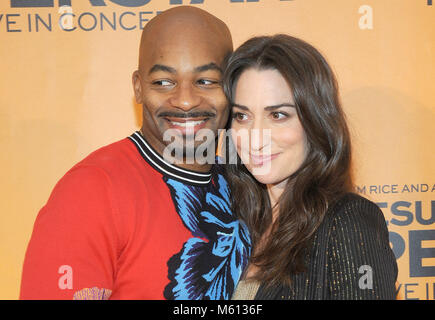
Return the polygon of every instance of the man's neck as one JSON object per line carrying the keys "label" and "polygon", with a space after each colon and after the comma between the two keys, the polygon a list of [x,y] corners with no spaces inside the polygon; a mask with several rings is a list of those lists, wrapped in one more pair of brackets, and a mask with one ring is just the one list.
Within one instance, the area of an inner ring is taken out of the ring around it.
{"label": "man's neck", "polygon": [[[203,173],[209,173],[212,167],[212,164],[208,163],[203,164],[198,163],[195,159],[184,157],[181,159],[177,159],[174,165],[180,168],[188,170]],[[164,149],[167,147],[162,142],[155,138],[146,136],[141,128],[140,132],[142,136],[147,142],[166,162],[171,163],[171,161],[165,158],[164,153]]]}

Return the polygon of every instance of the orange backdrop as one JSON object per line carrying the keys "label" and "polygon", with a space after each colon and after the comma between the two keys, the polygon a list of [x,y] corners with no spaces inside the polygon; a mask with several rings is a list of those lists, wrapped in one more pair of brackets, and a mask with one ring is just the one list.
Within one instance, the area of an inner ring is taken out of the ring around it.
{"label": "orange backdrop", "polygon": [[23,258],[37,213],[44,204],[56,182],[74,164],[96,148],[125,137],[140,127],[141,107],[135,104],[131,84],[131,74],[135,70],[141,29],[158,12],[182,3],[197,6],[214,14],[226,22],[232,31],[235,47],[251,36],[263,34],[286,33],[299,37],[313,44],[323,52],[337,73],[344,107],[352,131],[355,159],[354,163],[357,191],[379,204],[388,223],[391,243],[397,257],[399,266],[398,290],[401,299],[434,299],[435,291],[435,105],[435,7],[430,0],[261,0],[257,1],[219,0],[5,0],[0,2],[0,195],[0,299],[14,299],[18,297]]}

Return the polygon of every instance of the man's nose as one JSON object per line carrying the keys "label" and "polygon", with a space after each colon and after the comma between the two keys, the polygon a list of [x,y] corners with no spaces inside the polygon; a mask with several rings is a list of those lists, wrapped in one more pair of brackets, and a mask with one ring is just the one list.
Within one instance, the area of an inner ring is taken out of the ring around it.
{"label": "man's nose", "polygon": [[201,96],[196,91],[194,87],[191,83],[181,83],[177,88],[174,93],[170,100],[171,105],[177,108],[183,109],[183,110],[187,111],[198,106],[201,102]]}

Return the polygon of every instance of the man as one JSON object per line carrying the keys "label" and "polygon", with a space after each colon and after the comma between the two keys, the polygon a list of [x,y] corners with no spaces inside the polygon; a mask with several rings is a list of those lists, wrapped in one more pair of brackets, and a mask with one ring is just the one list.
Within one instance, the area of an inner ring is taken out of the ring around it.
{"label": "man", "polygon": [[[222,21],[199,8],[182,6],[165,11],[150,21],[143,31],[140,48],[139,69],[133,73],[133,86],[137,102],[143,105],[143,125],[140,131],[123,140],[97,150],[72,168],[56,185],[47,203],[38,215],[26,254],[21,285],[21,299],[230,299],[246,264],[250,249],[250,242],[245,226],[235,219],[230,210],[229,190],[218,165],[196,160],[194,151],[201,145],[194,136],[202,129],[217,133],[226,123],[229,111],[221,85],[222,66],[226,57],[232,50],[232,40],[228,29]],[[182,163],[173,164],[163,156],[168,147],[181,157]]]}

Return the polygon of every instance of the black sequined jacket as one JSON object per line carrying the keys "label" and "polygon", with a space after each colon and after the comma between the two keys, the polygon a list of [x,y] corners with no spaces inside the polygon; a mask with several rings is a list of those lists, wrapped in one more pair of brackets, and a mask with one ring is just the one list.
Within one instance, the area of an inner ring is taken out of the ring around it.
{"label": "black sequined jacket", "polygon": [[388,229],[382,212],[376,204],[358,195],[351,193],[346,195],[335,204],[327,213],[322,223],[314,235],[312,245],[306,256],[306,272],[293,275],[290,287],[282,285],[266,289],[264,285],[260,286],[255,298],[257,300],[277,299],[298,300],[343,300],[366,299],[395,299],[396,295],[395,285],[398,272],[396,260],[389,243]]}

